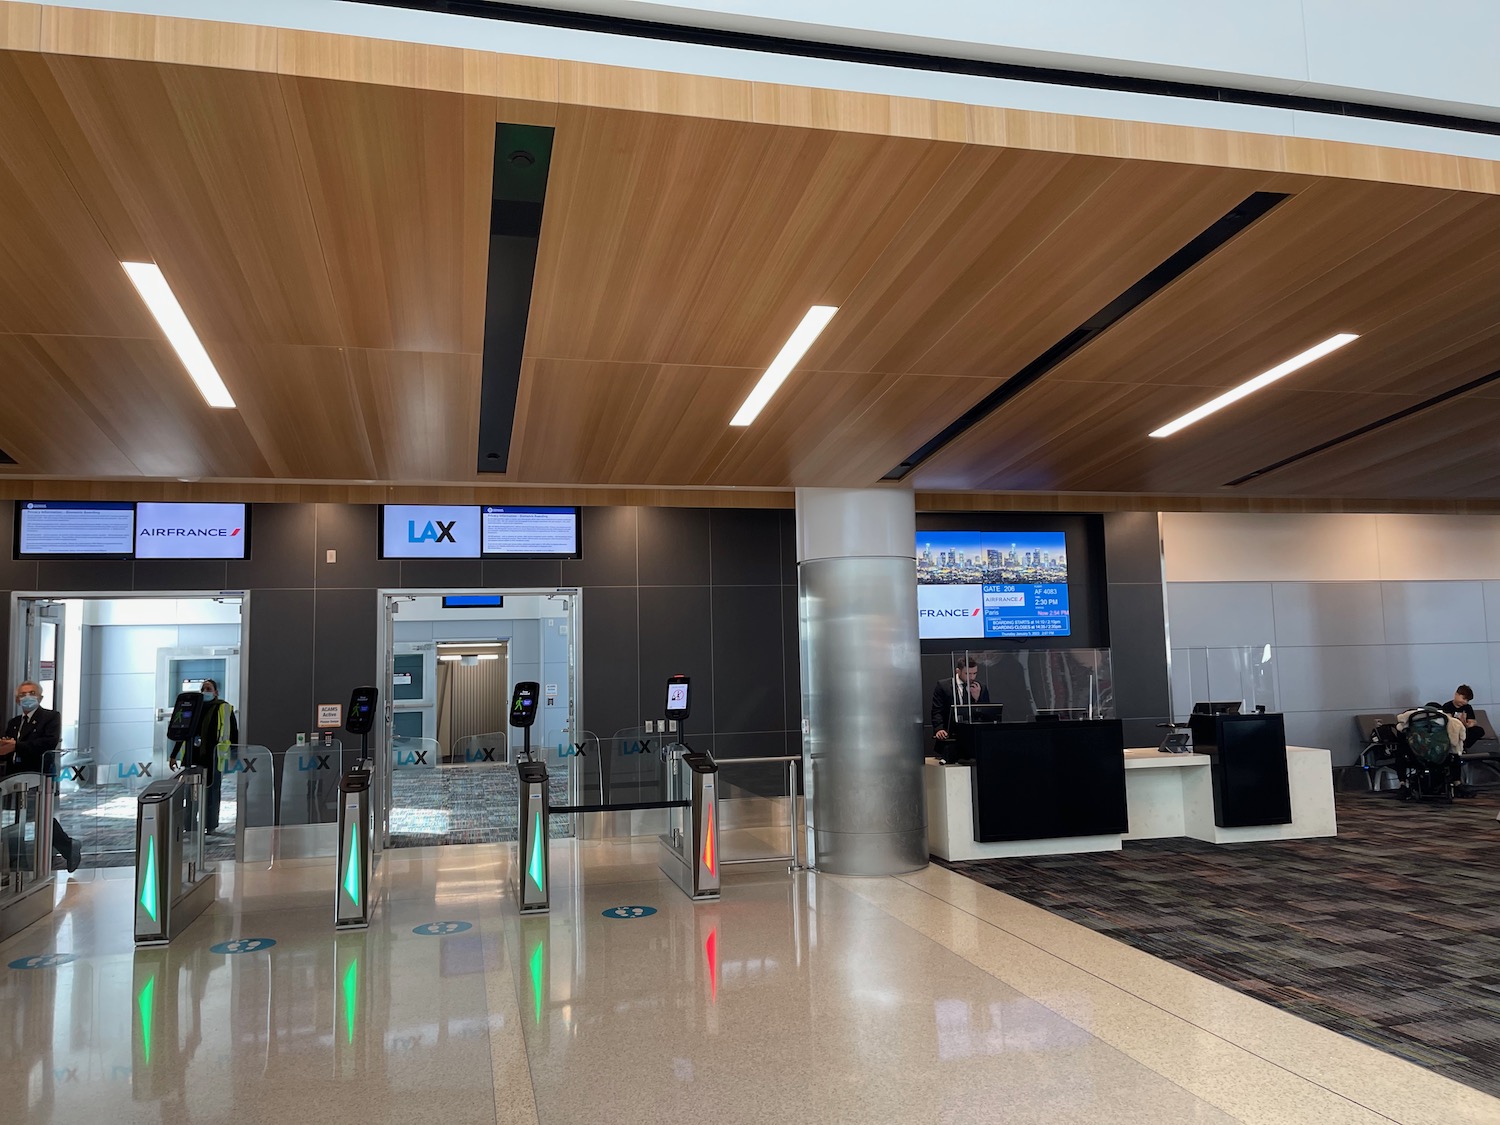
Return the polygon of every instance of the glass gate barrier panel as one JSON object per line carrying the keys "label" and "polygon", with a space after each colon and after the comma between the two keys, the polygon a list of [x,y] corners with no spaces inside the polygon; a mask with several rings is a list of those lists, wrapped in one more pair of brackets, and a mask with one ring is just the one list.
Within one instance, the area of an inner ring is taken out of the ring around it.
{"label": "glass gate barrier panel", "polygon": [[276,779],[278,816],[277,853],[284,857],[333,856],[337,850],[336,826],[339,812],[339,780],[360,758],[359,748],[346,748],[340,739],[330,738],[295,744],[280,752],[272,751],[273,773]]}
{"label": "glass gate barrier panel", "polygon": [[0,942],[51,912],[53,908],[51,779],[43,773],[15,773],[0,781]]}
{"label": "glass gate barrier panel", "polygon": [[798,852],[800,809],[798,794],[801,757],[779,756],[714,759],[720,770],[718,801],[721,860],[722,865],[777,861],[786,861],[794,868],[799,866]]}
{"label": "glass gate barrier panel", "polygon": [[1171,690],[1174,718],[1181,723],[1187,721],[1195,706],[1204,705],[1219,711],[1235,707],[1243,714],[1259,710],[1276,713],[1278,696],[1275,650],[1269,643],[1247,645],[1188,648],[1171,652]]}
{"label": "glass gate barrier panel", "polygon": [[[266,746],[241,743],[231,747],[231,755],[223,780],[223,800],[226,806],[221,812],[221,832],[232,797],[234,860],[240,862],[269,860],[277,854],[275,849],[278,818],[277,780],[273,755]],[[217,858],[217,837],[209,846],[209,859]]]}

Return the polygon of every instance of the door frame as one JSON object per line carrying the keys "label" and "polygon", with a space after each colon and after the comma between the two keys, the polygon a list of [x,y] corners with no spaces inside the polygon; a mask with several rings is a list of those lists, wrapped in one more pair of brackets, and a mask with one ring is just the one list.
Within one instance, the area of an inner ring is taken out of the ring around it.
{"label": "door frame", "polygon": [[251,717],[248,655],[251,629],[251,591],[196,590],[110,591],[32,591],[17,590],[10,593],[10,667],[13,683],[6,688],[7,694],[23,678],[27,655],[27,641],[25,620],[20,607],[23,602],[39,600],[58,601],[115,601],[131,599],[166,600],[200,599],[221,601],[236,600],[240,601],[240,649],[238,695],[232,699],[238,719],[241,744],[250,744]]}

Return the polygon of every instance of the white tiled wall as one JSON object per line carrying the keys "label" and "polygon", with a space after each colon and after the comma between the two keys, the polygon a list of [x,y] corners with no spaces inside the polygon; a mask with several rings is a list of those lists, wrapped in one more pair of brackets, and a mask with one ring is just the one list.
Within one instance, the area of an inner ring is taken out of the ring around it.
{"label": "white tiled wall", "polygon": [[1446,701],[1461,681],[1474,687],[1477,705],[1500,717],[1500,518],[1384,515],[1245,515],[1164,513],[1161,518],[1174,710],[1182,713],[1203,690],[1187,673],[1192,648],[1272,644],[1275,657],[1278,707],[1286,714],[1289,740],[1332,749],[1336,765],[1351,760],[1359,748],[1355,714],[1400,710],[1429,700]]}

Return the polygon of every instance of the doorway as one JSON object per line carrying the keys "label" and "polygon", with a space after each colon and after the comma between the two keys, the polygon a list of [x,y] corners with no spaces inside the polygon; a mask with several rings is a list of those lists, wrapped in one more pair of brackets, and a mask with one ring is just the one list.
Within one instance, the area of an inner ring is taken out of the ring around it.
{"label": "doorway", "polygon": [[[241,658],[245,637],[245,610],[249,594],[155,593],[145,594],[12,594],[11,665],[15,680],[32,679],[42,686],[42,705],[60,711],[62,728],[56,813],[67,832],[82,843],[85,867],[129,866],[133,861],[137,794],[154,780],[170,776],[166,727],[173,702],[180,691],[199,689],[204,678],[214,678],[239,714],[241,742],[249,741],[248,687]],[[232,859],[237,806],[235,776],[224,777],[219,832],[207,838],[208,858]]]}
{"label": "doorway", "polygon": [[[515,840],[517,835],[517,780],[514,766],[524,739],[507,724],[507,704],[515,682],[532,680],[541,684],[541,713],[532,733],[532,756],[547,763],[553,802],[566,803],[575,786],[572,732],[578,729],[578,693],[580,592],[568,589],[467,589],[453,590],[380,590],[382,624],[380,661],[386,701],[385,752],[376,758],[381,791],[389,795],[381,811],[385,845],[394,847]],[[571,818],[556,817],[552,834],[571,835]]]}

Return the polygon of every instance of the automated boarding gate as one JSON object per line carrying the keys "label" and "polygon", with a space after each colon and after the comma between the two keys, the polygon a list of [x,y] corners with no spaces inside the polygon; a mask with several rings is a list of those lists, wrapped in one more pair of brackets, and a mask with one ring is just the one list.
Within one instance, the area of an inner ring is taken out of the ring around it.
{"label": "automated boarding gate", "polygon": [[52,778],[39,773],[30,772],[12,775],[0,781],[0,942],[51,913],[54,902],[51,862],[52,796]]}
{"label": "automated boarding gate", "polygon": [[372,799],[375,777],[368,754],[368,736],[375,720],[378,693],[375,687],[360,687],[353,690],[345,726],[348,732],[361,735],[361,760],[344,773],[339,783],[338,830],[334,923],[336,929],[367,929],[375,903],[372,899],[372,881],[375,858],[373,846],[374,824]]}
{"label": "automated boarding gate", "polygon": [[662,801],[638,800],[549,806],[547,765],[532,760],[529,729],[535,715],[537,683],[519,683],[512,698],[510,724],[523,729],[523,756],[519,763],[519,824],[516,890],[518,907],[523,914],[546,912],[551,904],[547,822],[549,815],[651,809],[669,809],[669,831],[660,837],[659,867],[693,900],[712,901],[720,896],[720,870],[717,804],[717,766],[708,754],[694,752],[681,743],[681,729],[689,713],[689,681],[687,676],[675,676],[669,681],[666,714],[678,731],[679,743],[662,751],[671,772],[686,768],[690,782],[684,792]]}
{"label": "automated boarding gate", "polygon": [[165,944],[177,936],[213,902],[216,895],[216,875],[203,869],[204,833],[202,810],[204,771],[194,766],[169,779],[154,782],[138,796],[134,934],[137,945]]}
{"label": "automated boarding gate", "polygon": [[[137,945],[160,945],[172,940],[207,908],[216,898],[216,875],[204,870],[204,824],[202,807],[205,773],[200,767],[188,767],[172,778],[154,782],[139,794],[137,807],[134,935]],[[176,743],[190,739],[203,696],[198,692],[184,692],[177,697],[168,726],[167,737]]]}

